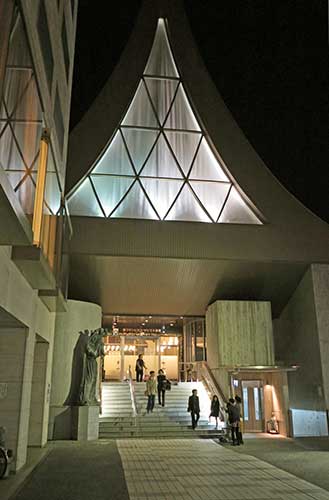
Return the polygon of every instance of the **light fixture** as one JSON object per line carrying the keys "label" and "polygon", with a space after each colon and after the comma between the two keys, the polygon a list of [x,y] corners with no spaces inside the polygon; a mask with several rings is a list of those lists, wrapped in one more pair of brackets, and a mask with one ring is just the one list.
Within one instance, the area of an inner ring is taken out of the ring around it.
{"label": "light fixture", "polygon": [[153,317],[150,315],[149,318],[150,319]]}
{"label": "light fixture", "polygon": [[33,218],[32,224],[33,240],[33,244],[39,247],[41,243],[41,237],[42,225],[43,213],[44,197],[46,181],[47,167],[47,163],[49,144],[50,138],[48,129],[44,129],[41,136],[40,145],[38,168],[34,203]]}

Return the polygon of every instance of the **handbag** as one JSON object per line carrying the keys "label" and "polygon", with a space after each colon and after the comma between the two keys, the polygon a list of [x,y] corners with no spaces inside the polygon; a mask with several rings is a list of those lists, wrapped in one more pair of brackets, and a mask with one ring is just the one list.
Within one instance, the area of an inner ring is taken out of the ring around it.
{"label": "handbag", "polygon": [[170,391],[171,389],[171,382],[168,380],[166,380],[165,385],[165,390]]}

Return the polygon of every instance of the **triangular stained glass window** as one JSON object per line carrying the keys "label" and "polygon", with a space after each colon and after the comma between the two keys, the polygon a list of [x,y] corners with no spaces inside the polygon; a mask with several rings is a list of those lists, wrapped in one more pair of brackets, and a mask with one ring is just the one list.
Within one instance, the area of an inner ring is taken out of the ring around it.
{"label": "triangular stained glass window", "polygon": [[141,81],[138,87],[135,95],[129,107],[126,115],[122,122],[122,125],[127,126],[158,127],[158,122],[155,115],[143,81]]}
{"label": "triangular stained glass window", "polygon": [[260,220],[257,217],[247,205],[238,192],[234,186],[233,186],[231,190],[227,201],[220,217],[219,222],[224,223],[230,223],[253,224],[261,224]]}
{"label": "triangular stained glass window", "polygon": [[198,202],[190,187],[186,183],[173,206],[170,211],[165,220],[195,221],[206,222],[211,222],[211,219],[207,215]]}
{"label": "triangular stained glass window", "polygon": [[131,175],[134,176],[135,174],[131,165],[120,131],[117,131],[112,141],[106,151],[97,164],[92,173],[103,174]]}
{"label": "triangular stained glass window", "polygon": [[[202,128],[193,110],[186,93],[172,54],[165,21],[159,18],[156,34],[145,70],[136,92],[122,121],[119,125],[114,138],[85,181],[71,197],[71,213],[79,215],[100,215],[112,217],[208,222],[262,224],[234,186],[225,168],[206,140],[206,133]],[[87,193],[91,193],[91,207],[88,214],[86,199]]]}
{"label": "triangular stained glass window", "polygon": [[176,94],[175,99],[167,119],[164,126],[166,129],[191,130],[201,131],[198,123],[194,115],[184,90],[181,83]]}
{"label": "triangular stained glass window", "polygon": [[166,136],[171,147],[185,175],[187,175],[189,171],[199,143],[200,142],[201,134],[196,133],[182,132],[177,132],[165,131],[165,136]]}
{"label": "triangular stained glass window", "polygon": [[155,37],[148,61],[145,68],[144,74],[150,75],[161,76],[174,77],[178,78],[179,76],[171,51],[168,38],[164,19],[159,19],[156,32]]}
{"label": "triangular stained glass window", "polygon": [[144,187],[147,194],[161,219],[163,219],[166,214],[174,201],[179,191],[183,184],[183,180],[172,180],[160,179],[142,178],[141,181]]}
{"label": "triangular stained glass window", "polygon": [[128,194],[124,198],[116,210],[112,213],[112,217],[128,218],[151,219],[159,219],[146,197],[144,191],[143,191],[139,182],[135,181],[134,185],[130,190]]}
{"label": "triangular stained glass window", "polygon": [[181,178],[183,177],[167,144],[162,134],[160,136],[149,158],[141,172],[140,176],[147,177]]}
{"label": "triangular stained glass window", "polygon": [[200,146],[195,159],[193,163],[193,167],[190,174],[190,179],[201,180],[212,180],[217,181],[230,182],[211,150],[204,137],[201,142]]}
{"label": "triangular stained glass window", "polygon": [[191,181],[190,184],[193,190],[205,208],[212,218],[215,223],[217,220],[230,188],[230,184],[228,183],[207,182],[203,181]]}
{"label": "triangular stained glass window", "polygon": [[68,203],[69,209],[70,214],[74,215],[83,216],[97,216],[101,217],[104,216],[98,202],[93,190],[89,177],[88,176],[80,186],[69,199]]}
{"label": "triangular stained glass window", "polygon": [[134,177],[119,177],[100,175],[92,175],[91,179],[106,216],[110,214],[118,204],[131,185],[134,181]]}
{"label": "triangular stained glass window", "polygon": [[176,89],[178,85],[178,81],[172,80],[163,80],[146,78],[145,81],[147,87],[154,107],[156,111],[160,124],[162,125],[167,115],[174,98]]}
{"label": "triangular stained glass window", "polygon": [[132,161],[138,174],[150,153],[152,148],[155,143],[158,136],[159,132],[154,130],[148,130],[128,128],[122,128],[121,131],[122,132]]}

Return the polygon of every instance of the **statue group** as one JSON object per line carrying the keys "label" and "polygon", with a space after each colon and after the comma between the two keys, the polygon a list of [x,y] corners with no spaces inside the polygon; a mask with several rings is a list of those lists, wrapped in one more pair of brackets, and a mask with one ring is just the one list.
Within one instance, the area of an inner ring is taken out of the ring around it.
{"label": "statue group", "polygon": [[90,332],[86,331],[88,338],[83,355],[83,363],[82,376],[79,390],[78,403],[81,405],[97,405],[98,403],[96,396],[96,390],[98,370],[97,358],[105,356],[103,337],[107,335],[107,330],[100,328]]}

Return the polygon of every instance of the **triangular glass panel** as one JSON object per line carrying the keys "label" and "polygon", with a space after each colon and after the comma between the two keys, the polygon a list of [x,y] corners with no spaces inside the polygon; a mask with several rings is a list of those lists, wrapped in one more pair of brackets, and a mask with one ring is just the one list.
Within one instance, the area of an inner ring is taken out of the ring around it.
{"label": "triangular glass panel", "polygon": [[178,85],[178,81],[172,80],[158,79],[154,79],[146,78],[145,82],[151,97],[152,102],[157,114],[160,123],[162,126],[166,117],[174,97],[176,89]]}
{"label": "triangular glass panel", "polygon": [[0,118],[0,139],[1,137],[1,136],[4,131],[5,126],[7,125],[7,121],[5,119],[1,120]]}
{"label": "triangular glass panel", "polygon": [[122,122],[122,125],[127,126],[158,127],[158,123],[156,118],[149,98],[143,81],[141,81],[138,87],[134,97]]}
{"label": "triangular glass panel", "polygon": [[30,176],[27,176],[26,178],[19,187],[16,192],[21,205],[25,213],[29,215],[33,214],[34,206],[35,186]]}
{"label": "triangular glass panel", "polygon": [[[14,91],[11,91],[11,106],[15,106],[17,102],[18,103],[12,115],[12,118],[17,119],[29,121],[30,120],[37,120],[42,121],[42,113],[37,89],[36,84],[34,77],[31,77],[31,73],[29,70],[25,70],[24,73],[28,72],[30,76],[27,88],[24,89],[22,96],[18,100],[18,96],[12,95]],[[8,112],[9,110],[8,101],[6,101]]]}
{"label": "triangular glass panel", "polygon": [[93,183],[99,199],[102,205],[104,211],[107,217],[118,204],[131,185],[134,181],[134,178],[130,177],[119,177],[100,175],[91,175],[91,179]]}
{"label": "triangular glass panel", "polygon": [[69,211],[70,215],[85,216],[95,216],[104,217],[96,197],[93,190],[89,177],[87,177],[80,186],[69,199],[68,202]]}
{"label": "triangular glass panel", "polygon": [[137,180],[127,195],[122,201],[117,209],[113,213],[111,217],[125,218],[129,218],[152,219],[158,219],[158,218],[151,205],[147,199],[141,187],[140,183]]}
{"label": "triangular glass panel", "polygon": [[193,190],[207,211],[216,223],[222,207],[224,203],[230,187],[229,183],[206,182],[200,181],[191,181],[190,184]]}
{"label": "triangular glass panel", "polygon": [[11,125],[18,144],[22,153],[27,166],[30,168],[36,157],[40,148],[40,142],[42,130],[42,125],[39,123],[29,123],[29,124],[18,122],[12,122]]}
{"label": "triangular glass panel", "polygon": [[15,20],[14,25],[11,32],[9,49],[7,63],[8,66],[25,67],[32,67],[29,45],[26,36],[22,18],[18,15]]}
{"label": "triangular glass panel", "polygon": [[162,76],[179,77],[179,76],[171,51],[167,35],[165,23],[164,19],[159,18],[155,38],[153,44],[147,64],[145,69],[144,74],[151,75]]}
{"label": "triangular glass panel", "polygon": [[141,172],[141,176],[173,178],[178,178],[178,179],[183,177],[167,144],[162,134],[161,134],[150,156]]}
{"label": "triangular glass panel", "polygon": [[194,161],[193,166],[189,178],[199,180],[213,180],[217,181],[230,182],[219,163],[215,157],[208,144],[205,138],[203,138],[200,145],[198,152]]}
{"label": "triangular glass panel", "polygon": [[128,156],[120,131],[117,131],[113,139],[103,155],[97,163],[95,167],[92,172],[99,174],[133,175],[135,175]]}
{"label": "triangular glass panel", "polygon": [[202,134],[195,133],[181,132],[174,131],[176,132],[165,131],[165,134],[176,157],[182,169],[187,176],[194,156]]}
{"label": "triangular glass panel", "polygon": [[15,190],[15,189],[21,181],[26,175],[26,171],[7,171],[6,173],[10,183],[13,189]]}
{"label": "triangular glass panel", "polygon": [[[7,68],[6,73],[3,96],[7,111],[9,116],[11,116],[15,110],[14,117],[16,114],[16,107],[19,107],[23,94],[25,95],[28,91],[31,81],[32,74],[32,70],[30,69]],[[18,117],[23,119],[26,118],[22,114]],[[28,105],[26,111],[29,112]],[[36,96],[37,92],[35,88]]]}
{"label": "triangular glass panel", "polygon": [[60,207],[61,201],[61,193],[56,173],[50,172],[47,171],[46,179],[45,192],[44,197],[47,204],[51,210],[53,214],[56,214]]}
{"label": "triangular glass panel", "polygon": [[165,220],[189,221],[204,222],[211,222],[211,220],[204,211],[198,202],[190,187],[186,183],[174,204]]}
{"label": "triangular glass panel", "polygon": [[138,173],[142,167],[154,144],[158,136],[159,132],[154,130],[148,130],[128,128],[122,128],[121,130],[125,139],[130,156],[135,168]]}
{"label": "triangular glass panel", "polygon": [[146,178],[148,179],[140,179],[143,185],[147,194],[161,219],[163,219],[177,195],[179,190],[183,184],[183,180],[176,180],[154,179]]}
{"label": "triangular glass panel", "polygon": [[166,129],[193,130],[201,131],[201,130],[192,110],[187,98],[186,94],[183,88],[182,84],[180,84],[173,104],[167,119],[164,125]]}
{"label": "triangular glass panel", "polygon": [[248,206],[242,198],[234,186],[233,186],[227,201],[225,205],[219,220],[220,223],[229,223],[252,224],[262,224],[261,222]]}
{"label": "triangular glass panel", "polygon": [[11,127],[7,126],[1,137],[0,158],[0,165],[6,170],[25,170],[26,166],[21,155],[14,138]]}

